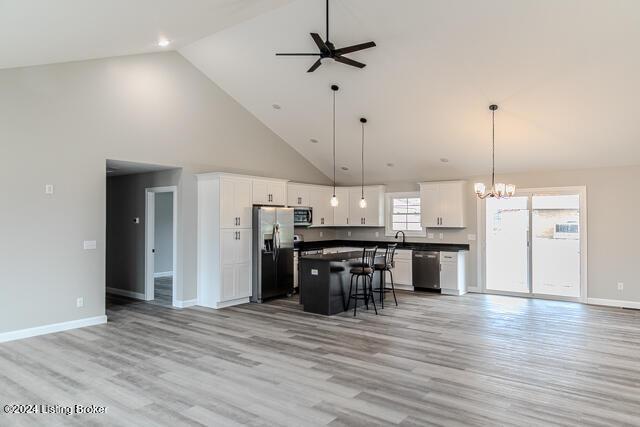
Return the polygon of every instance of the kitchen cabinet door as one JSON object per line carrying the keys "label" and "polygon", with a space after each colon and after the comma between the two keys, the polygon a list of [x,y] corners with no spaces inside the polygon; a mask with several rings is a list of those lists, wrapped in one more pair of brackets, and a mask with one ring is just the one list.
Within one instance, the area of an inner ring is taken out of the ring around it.
{"label": "kitchen cabinet door", "polygon": [[269,200],[270,198],[269,204],[273,205],[282,206],[286,205],[286,182],[271,182],[267,185]]}
{"label": "kitchen cabinet door", "polygon": [[235,250],[234,259],[235,263],[251,263],[252,257],[252,229],[238,229],[237,232],[237,239],[235,242]]}
{"label": "kitchen cabinet door", "polygon": [[253,204],[264,205],[269,204],[269,187],[268,189],[269,184],[268,181],[254,179],[252,182],[252,188],[253,196],[252,198]]}
{"label": "kitchen cabinet door", "polygon": [[252,269],[250,261],[249,263],[241,263],[236,265],[234,273],[235,275],[234,299],[250,297],[252,294]]}
{"label": "kitchen cabinet door", "polygon": [[442,182],[439,187],[439,194],[441,209],[440,218],[441,216],[440,227],[459,228],[465,227],[465,194],[464,190],[465,186],[463,182]]}
{"label": "kitchen cabinet door", "polygon": [[439,185],[436,183],[425,183],[420,185],[421,211],[421,221],[423,226],[432,228],[439,227],[441,210]]}
{"label": "kitchen cabinet door", "polygon": [[221,232],[221,238],[220,257],[222,265],[232,265],[236,263],[237,255],[237,235],[238,231],[235,229],[222,229]]}
{"label": "kitchen cabinet door", "polygon": [[311,203],[310,203],[313,210],[312,214],[313,226],[331,226],[334,224],[333,209],[330,204],[330,200],[333,192],[333,187],[314,187],[309,189],[309,196]]}
{"label": "kitchen cabinet door", "polygon": [[232,228],[237,227],[238,219],[238,213],[235,204],[235,182],[231,179],[224,178],[220,180],[220,213],[221,217],[220,224],[220,228]]}
{"label": "kitchen cabinet door", "polygon": [[247,179],[240,179],[235,181],[234,186],[234,208],[238,217],[238,227],[244,228],[248,228],[252,227],[252,188],[251,181]]}
{"label": "kitchen cabinet door", "polygon": [[365,209],[364,220],[364,225],[380,227],[384,226],[384,187],[376,186],[365,187],[364,191],[367,204],[367,208]]}
{"label": "kitchen cabinet door", "polygon": [[288,184],[287,191],[287,205],[290,207],[309,207],[310,205],[309,192],[310,194],[310,187],[305,185],[297,184]]}
{"label": "kitchen cabinet door", "polygon": [[229,265],[222,265],[222,276],[221,287],[220,291],[221,293],[220,297],[221,301],[226,301],[230,300],[235,299],[236,289],[235,291],[236,283],[236,267],[233,263]]}
{"label": "kitchen cabinet door", "polygon": [[367,212],[366,208],[361,208],[359,204],[362,196],[361,189],[360,187],[350,187],[349,190],[349,225],[355,227],[364,225]]}
{"label": "kitchen cabinet door", "polygon": [[[350,225],[349,217],[350,201],[350,193],[349,188],[336,188],[336,195],[339,201],[339,207],[333,208],[334,224],[336,226],[345,226]],[[331,193],[333,192],[333,188],[331,186]]]}
{"label": "kitchen cabinet door", "polygon": [[[394,284],[398,285],[405,285],[412,286],[412,266],[411,261],[401,260],[395,260],[395,266],[393,272]],[[387,286],[390,286],[390,276],[387,272]]]}

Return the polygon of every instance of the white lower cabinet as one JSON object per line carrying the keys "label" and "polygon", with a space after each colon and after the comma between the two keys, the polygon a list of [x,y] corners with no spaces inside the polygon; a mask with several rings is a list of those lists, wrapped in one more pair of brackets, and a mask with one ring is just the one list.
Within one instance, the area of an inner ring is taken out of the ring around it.
{"label": "white lower cabinet", "polygon": [[[394,264],[393,273],[394,285],[402,288],[413,289],[412,272],[412,251],[402,249],[400,250],[396,250],[394,257]],[[390,287],[391,280],[390,273],[387,271],[386,282],[388,287]]]}
{"label": "white lower cabinet", "polygon": [[462,295],[467,292],[466,285],[465,269],[466,251],[459,251],[457,252],[440,252],[440,264],[441,268],[440,275],[440,285],[442,294],[451,295]]}

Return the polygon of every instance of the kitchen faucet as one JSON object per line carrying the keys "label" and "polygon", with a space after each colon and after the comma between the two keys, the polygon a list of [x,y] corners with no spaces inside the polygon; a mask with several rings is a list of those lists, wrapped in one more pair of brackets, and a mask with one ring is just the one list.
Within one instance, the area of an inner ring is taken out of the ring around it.
{"label": "kitchen faucet", "polygon": [[402,246],[405,246],[405,235],[404,231],[398,231],[395,235],[395,237],[393,238],[397,239],[399,234],[402,233]]}

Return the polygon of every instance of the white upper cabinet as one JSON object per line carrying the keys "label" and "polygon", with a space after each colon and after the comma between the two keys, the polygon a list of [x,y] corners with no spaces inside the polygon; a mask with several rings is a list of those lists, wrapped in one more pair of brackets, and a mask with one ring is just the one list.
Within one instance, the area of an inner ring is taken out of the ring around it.
{"label": "white upper cabinet", "polygon": [[[337,207],[333,208],[334,222],[334,226],[345,226],[349,225],[350,200],[350,193],[349,188],[336,188],[336,196],[339,203]],[[332,194],[329,196],[331,197],[333,193],[333,187],[330,187]]]}
{"label": "white upper cabinet", "polygon": [[465,216],[466,184],[464,181],[445,181],[443,182],[428,182],[420,183],[421,209],[422,226],[430,228],[466,228]]}
{"label": "white upper cabinet", "polygon": [[271,205],[286,206],[286,181],[261,179],[253,179],[253,204],[262,205]]}
{"label": "white upper cabinet", "polygon": [[349,190],[349,225],[354,226],[366,226],[377,227],[384,226],[384,186],[364,186],[364,196],[367,203],[366,208],[360,208],[360,202],[363,191],[361,187],[351,187]]}
{"label": "white upper cabinet", "polygon": [[222,177],[220,180],[220,204],[221,228],[250,228],[252,219],[252,187],[250,179],[234,177]]}
{"label": "white upper cabinet", "polygon": [[333,189],[332,187],[314,186],[309,188],[309,193],[310,205],[312,208],[312,226],[334,226],[334,216],[333,209],[330,204],[330,200],[332,196]]}
{"label": "white upper cabinet", "polygon": [[295,184],[289,183],[287,186],[287,205],[290,207],[311,207],[310,196],[310,192],[311,186],[300,184]]}

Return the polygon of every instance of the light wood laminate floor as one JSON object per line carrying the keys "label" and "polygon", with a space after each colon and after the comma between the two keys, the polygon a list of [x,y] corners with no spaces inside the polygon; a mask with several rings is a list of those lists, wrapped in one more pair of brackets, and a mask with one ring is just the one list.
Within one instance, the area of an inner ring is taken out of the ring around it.
{"label": "light wood laminate floor", "polygon": [[107,415],[65,417],[61,415],[0,415],[0,425],[150,425],[355,426],[396,425],[406,426],[541,425],[640,425],[640,312],[532,299],[472,294],[459,297],[430,294],[399,293],[399,308],[388,304],[379,316],[363,312],[327,317],[303,313],[295,299],[280,300],[261,305],[246,305],[217,311],[200,308],[177,310],[156,305],[109,298],[109,324],[0,344],[0,403],[94,404],[108,406]]}

